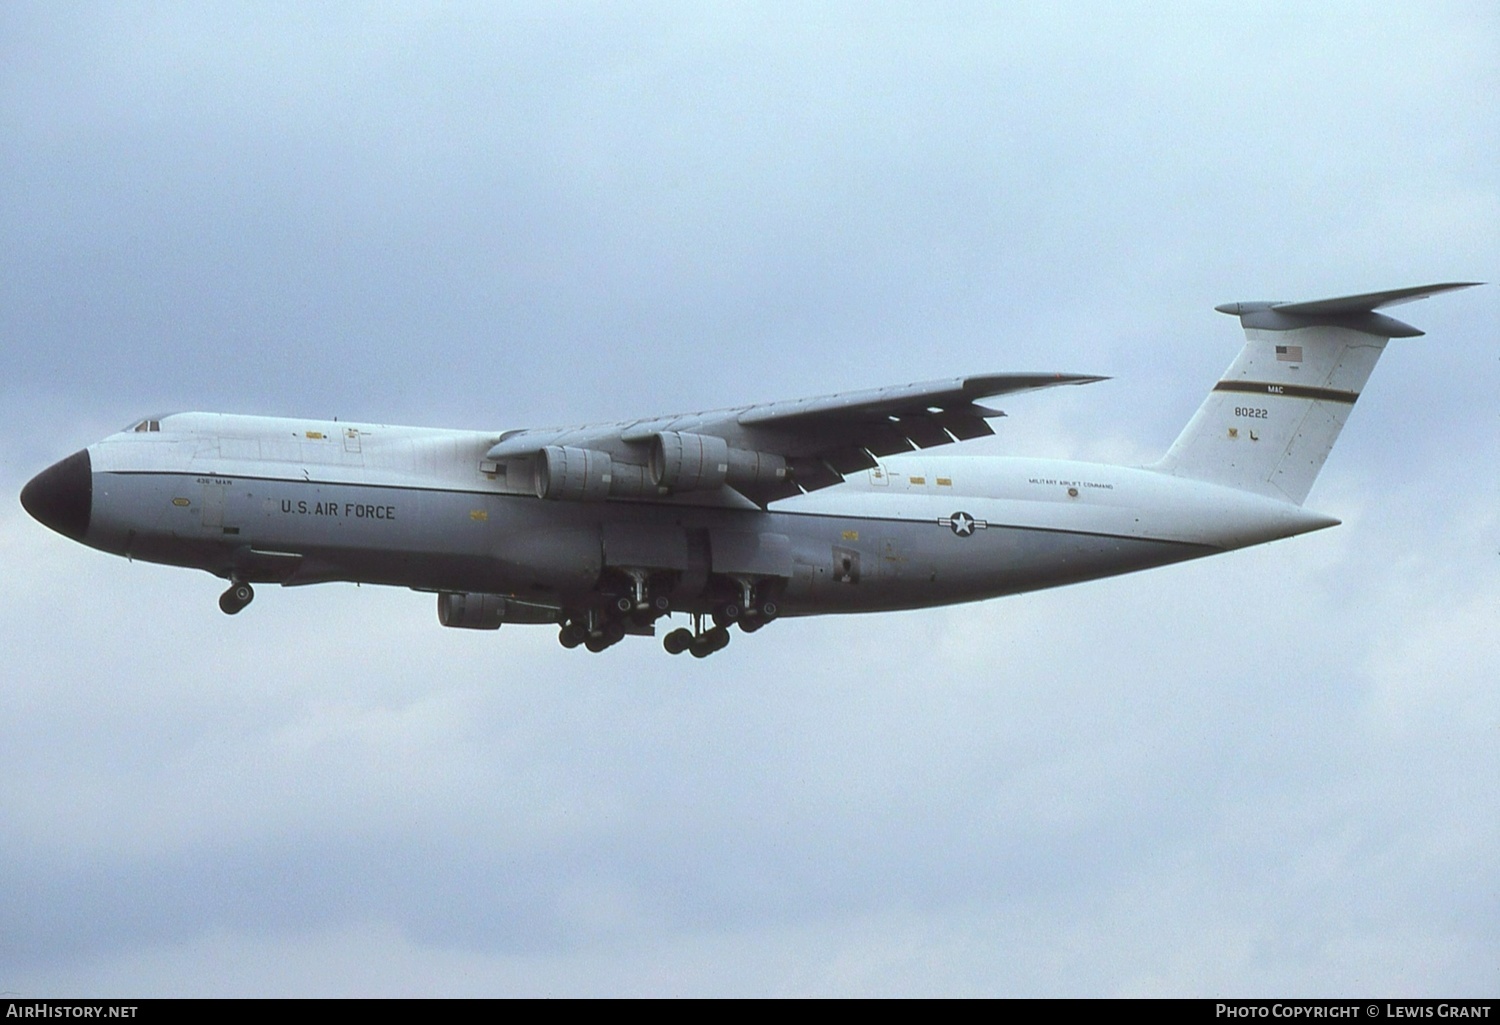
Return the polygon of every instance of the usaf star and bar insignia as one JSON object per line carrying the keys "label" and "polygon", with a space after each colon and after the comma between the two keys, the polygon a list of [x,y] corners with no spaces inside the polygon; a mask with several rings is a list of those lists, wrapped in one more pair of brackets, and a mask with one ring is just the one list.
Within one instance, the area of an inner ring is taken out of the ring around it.
{"label": "usaf star and bar insignia", "polygon": [[986,529],[989,525],[987,521],[978,519],[963,511],[958,511],[947,517],[940,518],[937,522],[941,525],[949,527],[956,536],[965,538],[973,535],[976,530]]}

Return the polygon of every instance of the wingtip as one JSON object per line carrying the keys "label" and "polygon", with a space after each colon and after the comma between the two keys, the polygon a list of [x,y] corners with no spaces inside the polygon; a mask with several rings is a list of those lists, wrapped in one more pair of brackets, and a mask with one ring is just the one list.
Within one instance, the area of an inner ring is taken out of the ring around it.
{"label": "wingtip", "polygon": [[972,398],[1042,389],[1055,386],[1092,383],[1109,379],[1101,376],[1056,372],[1046,373],[1035,373],[972,375],[959,379],[955,382],[966,396]]}

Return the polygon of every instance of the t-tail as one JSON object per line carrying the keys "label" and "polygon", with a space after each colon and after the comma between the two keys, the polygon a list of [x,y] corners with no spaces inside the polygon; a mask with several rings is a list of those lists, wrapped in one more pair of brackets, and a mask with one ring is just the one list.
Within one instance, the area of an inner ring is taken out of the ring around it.
{"label": "t-tail", "polygon": [[1388,340],[1422,335],[1423,331],[1374,311],[1477,283],[1445,283],[1307,302],[1244,302],[1223,304],[1215,309],[1239,317],[1248,339],[1242,351],[1154,470],[1256,493],[1302,505]]}

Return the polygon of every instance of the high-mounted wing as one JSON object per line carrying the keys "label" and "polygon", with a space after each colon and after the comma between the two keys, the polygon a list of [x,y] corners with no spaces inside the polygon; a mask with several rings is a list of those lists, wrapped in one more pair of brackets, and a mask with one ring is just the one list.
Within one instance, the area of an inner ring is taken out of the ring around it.
{"label": "high-mounted wing", "polygon": [[976,403],[980,398],[1070,384],[1085,384],[1105,379],[1097,376],[1066,374],[1009,374],[973,376],[653,419],[554,429],[530,429],[508,432],[487,452],[487,468],[514,486],[530,484],[540,498],[584,500],[618,497],[655,497],[684,492],[716,492],[728,486],[759,505],[842,482],[844,475],[875,466],[875,458],[993,434],[987,419],[1005,414]]}

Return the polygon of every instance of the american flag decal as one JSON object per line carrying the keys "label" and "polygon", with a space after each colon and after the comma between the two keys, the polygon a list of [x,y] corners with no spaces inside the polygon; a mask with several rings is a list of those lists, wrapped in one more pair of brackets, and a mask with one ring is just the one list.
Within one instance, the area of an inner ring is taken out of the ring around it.
{"label": "american flag decal", "polygon": [[1300,346],[1279,345],[1275,347],[1276,358],[1278,361],[1299,363],[1303,361],[1303,348]]}

